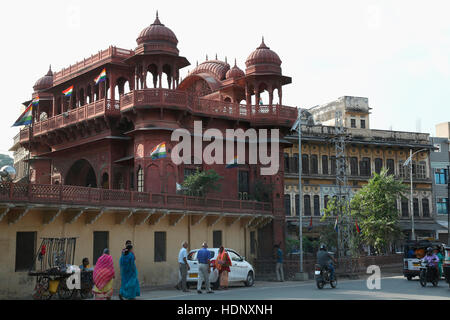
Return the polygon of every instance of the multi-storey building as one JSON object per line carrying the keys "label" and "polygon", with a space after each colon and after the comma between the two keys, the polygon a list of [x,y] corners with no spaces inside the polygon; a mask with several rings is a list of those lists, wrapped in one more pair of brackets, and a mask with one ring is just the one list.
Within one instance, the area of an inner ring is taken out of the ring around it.
{"label": "multi-storey building", "polygon": [[447,122],[436,125],[436,137],[431,137],[430,139],[435,149],[431,153],[430,158],[433,177],[433,208],[436,213],[437,221],[443,228],[437,231],[437,238],[444,243],[448,243],[448,221],[449,199],[449,181],[450,153],[450,135],[449,131],[450,126],[450,122]]}
{"label": "multi-storey building", "polygon": [[[94,263],[105,247],[110,247],[117,269],[121,250],[126,240],[132,240],[135,246],[140,282],[145,285],[176,283],[178,279],[177,256],[182,240],[187,240],[192,248],[200,247],[204,240],[212,247],[223,245],[238,250],[250,260],[259,255],[271,255],[273,243],[284,243],[284,220],[283,201],[284,193],[283,148],[274,154],[282,164],[276,174],[263,176],[260,172],[262,162],[241,165],[231,169],[222,164],[208,164],[201,162],[202,152],[209,143],[200,141],[201,152],[180,165],[174,165],[169,154],[177,142],[171,141],[171,134],[178,129],[186,129],[195,145],[194,121],[202,121],[200,129],[216,129],[224,135],[226,129],[280,129],[281,137],[289,130],[297,116],[297,109],[282,105],[282,86],[291,83],[291,78],[282,75],[280,57],[263,43],[247,57],[245,73],[235,64],[232,68],[226,61],[212,60],[199,64],[181,81],[180,70],[189,65],[188,59],[179,55],[177,37],[157,19],[139,34],[135,51],[110,47],[57,72],[50,71],[35,84],[32,99],[39,95],[39,104],[33,111],[33,124],[20,131],[18,145],[30,150],[30,184],[2,184],[0,195],[0,242],[2,250],[0,269],[0,294],[14,295],[33,290],[33,283],[26,273],[41,237],[78,237],[75,259],[79,264],[84,256]],[[212,192],[200,198],[177,194],[177,184],[197,169],[204,170],[213,169],[223,177],[221,191]],[[266,196],[267,202],[254,201],[253,187],[258,182],[274,186]],[[153,148],[162,142],[166,143],[168,158],[154,159],[150,156]],[[259,97],[266,90],[270,98],[267,105],[261,105]],[[96,84],[94,79],[106,69],[106,81]],[[62,92],[73,86],[72,93],[69,98]],[[264,139],[270,151],[271,135]],[[247,142],[246,153],[248,159],[249,147]],[[227,142],[219,139],[222,146]]]}
{"label": "multi-storey building", "polygon": [[[439,226],[434,222],[435,212],[432,205],[432,175],[430,165],[430,151],[433,147],[429,140],[429,135],[422,133],[392,131],[371,129],[369,119],[370,110],[367,98],[345,96],[327,104],[308,109],[314,119],[314,126],[302,125],[302,155],[303,215],[307,218],[303,218],[304,235],[317,239],[322,225],[320,220],[328,200],[339,191],[336,181],[336,153],[335,144],[332,140],[335,136],[335,123],[336,111],[342,111],[343,123],[347,133],[346,144],[346,167],[350,196],[364,186],[375,172],[379,173],[383,167],[410,186],[409,168],[403,165],[410,154],[410,148],[413,152],[424,149],[413,157],[413,212],[410,212],[410,191],[405,193],[408,199],[398,199],[397,206],[400,213],[400,225],[406,237],[410,237],[411,229],[411,214],[414,214],[416,237],[434,237]],[[294,145],[285,149],[285,211],[289,236],[298,239],[298,202],[298,159],[299,155],[297,134],[286,138]],[[311,221],[312,216],[313,226],[312,231],[307,229]]]}

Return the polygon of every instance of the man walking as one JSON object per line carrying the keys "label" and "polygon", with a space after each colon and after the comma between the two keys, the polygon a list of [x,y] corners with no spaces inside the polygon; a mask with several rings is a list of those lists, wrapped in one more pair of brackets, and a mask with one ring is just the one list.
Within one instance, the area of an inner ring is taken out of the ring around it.
{"label": "man walking", "polygon": [[188,291],[186,282],[187,280],[187,273],[190,269],[190,268],[187,261],[187,249],[188,245],[187,241],[183,241],[182,246],[182,248],[180,249],[178,258],[179,266],[181,277],[181,287],[184,293],[185,292],[190,292]]}
{"label": "man walking", "polygon": [[283,260],[283,253],[278,244],[274,246],[276,250],[276,271],[277,281],[284,282]]}
{"label": "man walking", "polygon": [[197,258],[199,265],[198,270],[199,268],[198,282],[197,287],[197,291],[200,295],[202,293],[201,289],[203,281],[205,281],[205,285],[206,287],[207,293],[213,293],[213,292],[210,287],[209,275],[210,273],[210,254],[209,250],[207,250],[208,247],[206,242],[205,241],[202,245],[202,249],[200,249],[197,253]]}

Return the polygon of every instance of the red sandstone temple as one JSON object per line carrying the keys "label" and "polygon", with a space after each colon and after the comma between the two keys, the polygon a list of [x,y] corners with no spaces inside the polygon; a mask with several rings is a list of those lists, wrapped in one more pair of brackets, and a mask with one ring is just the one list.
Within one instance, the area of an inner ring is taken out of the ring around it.
{"label": "red sandstone temple", "polygon": [[[212,214],[241,217],[259,217],[247,220],[248,226],[263,227],[268,233],[266,249],[270,255],[272,243],[284,242],[284,198],[283,145],[280,146],[280,171],[274,176],[260,176],[259,165],[244,165],[228,170],[225,165],[187,164],[175,166],[169,158],[152,160],[149,150],[165,140],[169,153],[174,145],[169,137],[176,128],[185,128],[192,132],[195,119],[203,121],[203,129],[216,128],[224,132],[228,128],[280,128],[282,136],[287,133],[297,116],[297,108],[282,106],[282,86],[291,83],[291,78],[282,75],[281,60],[263,41],[247,58],[245,72],[238,67],[235,61],[232,67],[226,61],[208,60],[196,66],[184,79],[180,80],[180,70],[190,65],[189,60],[179,55],[177,36],[157,18],[139,34],[135,51],[111,47],[57,72],[51,70],[35,83],[33,97],[40,96],[39,104],[33,111],[33,124],[20,131],[20,144],[30,150],[30,188],[11,185],[9,195],[2,194],[2,202],[19,203],[30,210],[37,204],[50,207],[84,205],[91,209],[91,222],[96,218],[95,207],[100,211],[124,208],[131,210],[129,215],[118,215],[119,220],[150,209],[154,217],[161,210],[169,210],[159,216],[170,215],[172,221],[178,221],[181,209],[186,214]],[[206,199],[176,194],[176,183],[183,183],[184,177],[198,168],[202,170],[213,169],[224,177],[220,193],[210,193]],[[251,201],[251,188],[258,180],[273,186],[269,203]],[[105,67],[108,79],[96,86],[94,80]],[[260,105],[260,93],[268,91],[268,104]],[[61,92],[73,85],[74,89],[70,99]],[[273,104],[275,95],[279,103]],[[69,217],[79,217],[74,213]]]}

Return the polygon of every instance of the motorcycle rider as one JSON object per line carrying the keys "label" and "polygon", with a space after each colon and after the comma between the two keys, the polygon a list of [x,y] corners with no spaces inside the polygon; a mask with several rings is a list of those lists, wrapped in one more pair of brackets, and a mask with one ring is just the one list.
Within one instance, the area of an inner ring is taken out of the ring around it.
{"label": "motorcycle rider", "polygon": [[335,271],[332,262],[336,263],[336,261],[328,252],[325,245],[323,244],[322,244],[317,254],[317,264],[321,266],[321,268],[328,268],[330,271],[330,280],[334,280],[334,273]]}
{"label": "motorcycle rider", "polygon": [[430,247],[427,248],[427,253],[425,257],[423,259],[427,264],[428,265],[433,265],[435,268],[435,275],[438,275],[439,273],[438,267],[439,259],[435,253],[434,253],[432,248]]}

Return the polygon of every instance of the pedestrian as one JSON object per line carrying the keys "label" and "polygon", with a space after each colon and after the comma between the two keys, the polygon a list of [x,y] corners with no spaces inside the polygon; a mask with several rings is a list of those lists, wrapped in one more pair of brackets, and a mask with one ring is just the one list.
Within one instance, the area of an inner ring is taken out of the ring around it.
{"label": "pedestrian", "polygon": [[277,281],[284,282],[283,260],[283,253],[279,245],[278,244],[273,247],[276,249],[276,270]]}
{"label": "pedestrian", "polygon": [[438,264],[439,278],[443,277],[442,276],[442,268],[444,257],[440,251],[439,248],[436,248],[434,251],[434,252],[438,258],[439,260]]}
{"label": "pedestrian", "polygon": [[204,280],[207,292],[208,293],[213,293],[213,292],[210,287],[210,283],[209,276],[211,271],[210,266],[210,251],[206,249],[208,248],[206,241],[202,245],[202,249],[200,249],[197,253],[197,258],[199,267],[198,268],[199,272],[198,277],[197,289],[197,293],[201,294],[202,293],[201,288]]}
{"label": "pedestrian", "polygon": [[111,300],[113,293],[113,281],[115,277],[115,273],[113,260],[110,254],[109,249],[105,248],[102,256],[98,259],[93,272],[93,276],[94,286],[93,290],[92,290],[96,300]]}
{"label": "pedestrian", "polygon": [[119,297],[122,301],[123,298],[128,299],[134,299],[138,296],[140,296],[140,288],[138,278],[138,274],[135,262],[135,258],[132,245],[128,245],[125,251],[122,255],[120,259],[121,286],[120,289]]}
{"label": "pedestrian", "polygon": [[179,252],[178,258],[180,274],[181,274],[181,287],[179,283],[178,287],[181,288],[184,292],[188,292],[186,280],[187,282],[187,273],[190,269],[189,265],[187,261],[187,252],[188,244],[187,240],[182,242],[182,247]]}
{"label": "pedestrian", "polygon": [[219,272],[220,285],[221,289],[227,290],[228,288],[228,275],[230,271],[230,267],[232,264],[231,259],[230,259],[228,254],[222,245],[219,249],[219,251],[218,256],[216,260],[217,262],[217,268]]}

